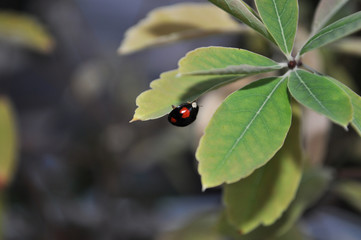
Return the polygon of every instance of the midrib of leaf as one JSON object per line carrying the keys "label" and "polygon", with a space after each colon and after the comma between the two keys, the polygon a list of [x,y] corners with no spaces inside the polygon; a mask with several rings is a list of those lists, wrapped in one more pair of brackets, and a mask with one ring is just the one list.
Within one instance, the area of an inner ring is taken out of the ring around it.
{"label": "midrib of leaf", "polygon": [[[255,16],[257,20],[259,18],[249,10],[245,4],[241,1],[239,3],[245,8],[249,11],[249,13]],[[257,23],[256,22],[251,19],[253,18],[248,17],[247,19],[251,26],[252,25],[257,25]],[[225,1],[225,2],[227,5],[229,9],[235,8],[233,6],[229,5],[228,1]],[[268,34],[267,30],[263,29],[261,31],[266,35]],[[258,24],[261,24],[262,26],[262,23],[260,20]]]}
{"label": "midrib of leaf", "polygon": [[243,64],[239,65],[231,65],[224,68],[205,70],[194,71],[185,73],[179,73],[179,76],[186,75],[214,75],[245,74],[252,74],[271,71],[276,70],[278,70],[284,67],[286,67],[286,64],[280,64],[272,66],[257,66],[246,64]]}
{"label": "midrib of leaf", "polygon": [[298,71],[294,71],[294,72],[296,76],[299,80],[309,93],[316,101],[321,107],[322,108],[331,116],[334,118],[335,118],[334,116],[322,103],[312,92],[311,90],[302,79],[297,72]]}
{"label": "midrib of leaf", "polygon": [[[230,9],[234,8],[228,3],[230,2],[226,1],[225,2],[229,9]],[[248,18],[249,23],[254,24],[255,22],[250,18]],[[239,3],[244,7],[246,7],[246,5],[242,2],[240,1]]]}
{"label": "midrib of leaf", "polygon": [[223,166],[226,161],[233,152],[235,148],[247,132],[250,127],[258,116],[273,94],[278,88],[280,84],[284,81],[287,76],[288,78],[289,73],[286,73],[283,77],[270,93],[267,97],[265,101],[263,102],[261,106],[255,114],[249,123],[232,146],[231,148],[222,160],[219,165],[218,168]]}
{"label": "midrib of leaf", "polygon": [[278,11],[275,1],[276,0],[272,0],[276,13],[279,26],[281,30],[281,34],[282,36],[285,49],[286,50],[288,55],[289,55],[289,51],[288,49],[286,40],[284,32],[282,25],[281,19],[279,14]]}

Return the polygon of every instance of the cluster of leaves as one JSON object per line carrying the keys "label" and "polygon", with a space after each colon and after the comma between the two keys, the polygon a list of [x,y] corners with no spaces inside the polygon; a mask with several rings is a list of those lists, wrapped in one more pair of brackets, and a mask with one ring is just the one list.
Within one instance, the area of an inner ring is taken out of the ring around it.
{"label": "cluster of leaves", "polygon": [[[151,82],[151,89],[142,93],[136,100],[138,106],[132,121],[155,119],[163,116],[171,111],[171,106],[198,99],[203,94],[224,85],[254,74],[277,71],[282,74],[274,77],[260,79],[233,93],[225,99],[212,118],[203,135],[196,153],[203,189],[218,186],[224,184],[224,199],[227,219],[237,231],[246,234],[264,226],[273,226],[290,215],[282,213],[288,208],[292,217],[301,213],[293,214],[290,205],[296,194],[300,194],[304,189],[298,189],[303,175],[304,155],[301,148],[299,132],[299,112],[297,104],[291,104],[291,99],[327,117],[335,123],[345,128],[350,124],[361,134],[361,98],[349,88],[333,78],[314,72],[300,61],[305,53],[323,46],[361,29],[361,11],[328,24],[330,20],[347,1],[321,0],[315,14],[311,36],[299,50],[293,48],[298,24],[298,0],[255,0],[256,10],[240,0],[209,0],[215,5],[229,13],[276,45],[285,57],[285,62],[276,62],[264,56],[242,49],[219,47],[210,47],[200,48],[190,52],[180,60],[178,69],[161,74],[160,79]],[[187,4],[153,12],[149,17],[154,22],[144,21],[129,31],[119,51],[125,53],[145,47],[192,36],[223,31],[221,26],[209,26],[209,16],[204,16],[198,12],[214,10],[214,6],[209,5]],[[171,16],[173,12],[199,8],[197,12],[197,24],[191,24],[189,14],[184,19]],[[166,20],[170,26],[175,20],[179,31],[158,36],[160,28],[165,25]],[[227,22],[224,32],[237,30],[233,21],[225,16],[223,12],[218,12],[219,21]],[[137,39],[136,44],[132,46],[130,39]],[[152,25],[160,18],[162,24]],[[140,38],[147,36],[144,42]],[[296,199],[292,204],[297,204]],[[297,211],[303,211],[296,207]],[[239,30],[244,31],[242,26]]]}

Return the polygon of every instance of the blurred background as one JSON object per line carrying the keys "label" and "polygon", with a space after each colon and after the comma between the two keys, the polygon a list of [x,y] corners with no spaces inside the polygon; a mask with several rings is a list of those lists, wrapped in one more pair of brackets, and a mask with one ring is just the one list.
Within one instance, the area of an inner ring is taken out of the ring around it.
{"label": "blurred background", "polygon": [[[129,123],[135,109],[135,99],[161,72],[176,69],[178,60],[191,50],[198,47],[215,45],[246,48],[270,56],[273,49],[257,38],[241,35],[212,36],[150,49],[124,56],[117,55],[117,50],[126,30],[143,18],[153,8],[184,2],[176,0],[0,0],[0,11],[24,14],[31,16],[44,25],[52,38],[45,46],[38,48],[20,45],[13,41],[0,40],[0,94],[7,97],[12,103],[18,128],[19,150],[11,181],[2,187],[2,239],[26,240],[117,239],[135,240],[146,239],[190,239],[170,234],[180,230],[200,215],[221,209],[221,190],[217,188],[202,192],[194,154],[201,132],[197,124],[181,129],[173,127],[163,118],[152,121]],[[332,191],[328,192],[304,218],[304,225],[312,239],[361,239],[361,220],[360,209],[349,203]],[[329,150],[322,152],[322,161],[335,170],[336,179],[346,179],[361,180],[361,142],[357,134],[351,129],[347,132],[338,127],[330,126],[322,139]],[[340,77],[357,88],[360,84],[361,66],[360,56],[325,50],[320,55],[322,68],[336,78]],[[307,32],[317,1],[301,1],[301,20]],[[347,8],[352,11],[361,9],[359,0]],[[207,106],[207,101],[203,101],[204,110]]]}

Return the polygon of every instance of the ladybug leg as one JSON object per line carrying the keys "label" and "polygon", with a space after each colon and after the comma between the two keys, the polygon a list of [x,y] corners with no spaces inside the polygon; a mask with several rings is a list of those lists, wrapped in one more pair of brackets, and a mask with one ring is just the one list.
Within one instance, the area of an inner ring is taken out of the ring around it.
{"label": "ladybug leg", "polygon": [[173,110],[174,109],[177,107],[173,105],[171,105]]}

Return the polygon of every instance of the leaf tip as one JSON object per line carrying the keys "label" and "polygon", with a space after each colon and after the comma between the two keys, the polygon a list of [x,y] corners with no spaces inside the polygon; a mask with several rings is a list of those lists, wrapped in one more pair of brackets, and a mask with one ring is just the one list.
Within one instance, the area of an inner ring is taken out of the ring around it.
{"label": "leaf tip", "polygon": [[122,55],[126,55],[131,53],[135,50],[130,50],[132,49],[127,48],[122,44],[117,50],[117,54]]}
{"label": "leaf tip", "polygon": [[139,120],[141,119],[133,117],[129,122],[130,123],[137,121],[141,121]]}

